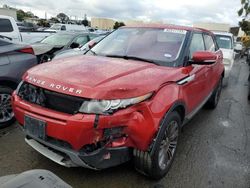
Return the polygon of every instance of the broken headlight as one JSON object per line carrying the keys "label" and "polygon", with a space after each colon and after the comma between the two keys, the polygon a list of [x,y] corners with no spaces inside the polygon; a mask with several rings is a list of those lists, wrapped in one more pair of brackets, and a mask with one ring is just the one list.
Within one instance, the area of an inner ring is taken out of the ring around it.
{"label": "broken headlight", "polygon": [[152,93],[150,93],[145,95],[133,98],[125,99],[106,100],[95,100],[85,101],[82,105],[79,110],[79,112],[90,114],[109,114],[119,109],[128,107],[129,106],[139,103],[151,97],[152,95]]}

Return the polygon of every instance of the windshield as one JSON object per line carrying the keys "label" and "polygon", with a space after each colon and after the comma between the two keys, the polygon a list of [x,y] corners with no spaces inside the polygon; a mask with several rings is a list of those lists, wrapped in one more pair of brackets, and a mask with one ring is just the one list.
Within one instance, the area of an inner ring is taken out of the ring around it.
{"label": "windshield", "polygon": [[216,40],[219,47],[220,48],[228,49],[232,49],[233,48],[232,45],[232,40],[230,36],[220,35],[216,35]]}
{"label": "windshield", "polygon": [[107,56],[112,57],[122,57],[126,58],[133,57],[152,61],[160,64],[173,61],[177,59],[179,55],[186,34],[185,30],[166,29],[144,28],[122,28],[112,33],[105,38],[94,47],[92,49],[92,53],[96,55]]}
{"label": "windshield", "polygon": [[50,36],[49,36],[41,41],[41,43],[43,43],[53,45],[64,46],[68,44],[72,39],[72,35],[64,34],[55,34]]}
{"label": "windshield", "polygon": [[93,43],[97,43],[105,37],[106,36],[100,36],[98,37],[97,37],[93,39],[81,47],[80,50],[89,50],[89,44]]}

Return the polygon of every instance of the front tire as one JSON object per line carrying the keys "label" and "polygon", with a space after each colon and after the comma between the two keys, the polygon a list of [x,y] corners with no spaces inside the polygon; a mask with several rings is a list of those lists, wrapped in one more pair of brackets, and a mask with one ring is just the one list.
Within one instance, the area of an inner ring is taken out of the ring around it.
{"label": "front tire", "polygon": [[153,153],[146,152],[137,150],[136,148],[134,151],[134,162],[136,170],[153,179],[157,180],[163,178],[169,170],[175,157],[178,143],[178,140],[180,132],[181,120],[180,115],[176,112],[171,112],[163,121],[161,124],[161,131],[155,141],[155,148]]}
{"label": "front tire", "polygon": [[14,90],[8,87],[0,87],[0,128],[3,128],[8,126],[12,124],[15,120],[15,119],[11,104],[11,97],[12,93]]}

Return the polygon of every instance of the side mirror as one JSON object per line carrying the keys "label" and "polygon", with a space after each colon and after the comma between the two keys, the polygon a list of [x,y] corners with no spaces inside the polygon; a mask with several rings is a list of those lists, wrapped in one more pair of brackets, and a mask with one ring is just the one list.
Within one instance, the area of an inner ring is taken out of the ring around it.
{"label": "side mirror", "polygon": [[193,53],[193,57],[191,63],[194,64],[203,65],[207,65],[212,64],[216,62],[217,56],[215,53],[206,51],[198,51]]}
{"label": "side mirror", "polygon": [[88,45],[89,49],[93,48],[97,43],[94,41],[90,41]]}
{"label": "side mirror", "polygon": [[80,44],[75,42],[73,42],[70,46],[70,48],[76,48],[80,47]]}

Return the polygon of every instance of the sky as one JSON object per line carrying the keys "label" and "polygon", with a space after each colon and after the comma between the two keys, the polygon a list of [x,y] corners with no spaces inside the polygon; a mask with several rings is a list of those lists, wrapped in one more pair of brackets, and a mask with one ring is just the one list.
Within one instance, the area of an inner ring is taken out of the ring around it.
{"label": "sky", "polygon": [[99,17],[112,18],[120,21],[133,20],[156,21],[160,21],[167,23],[185,25],[191,25],[195,22],[207,22],[228,23],[232,26],[237,26],[240,19],[237,14],[237,12],[241,6],[240,4],[240,0],[0,0],[0,6],[4,4],[27,11],[31,11],[36,15],[42,18],[45,18],[45,12],[47,13],[47,17],[55,16],[62,11],[72,18],[82,19],[86,13],[88,18],[95,17]]}

